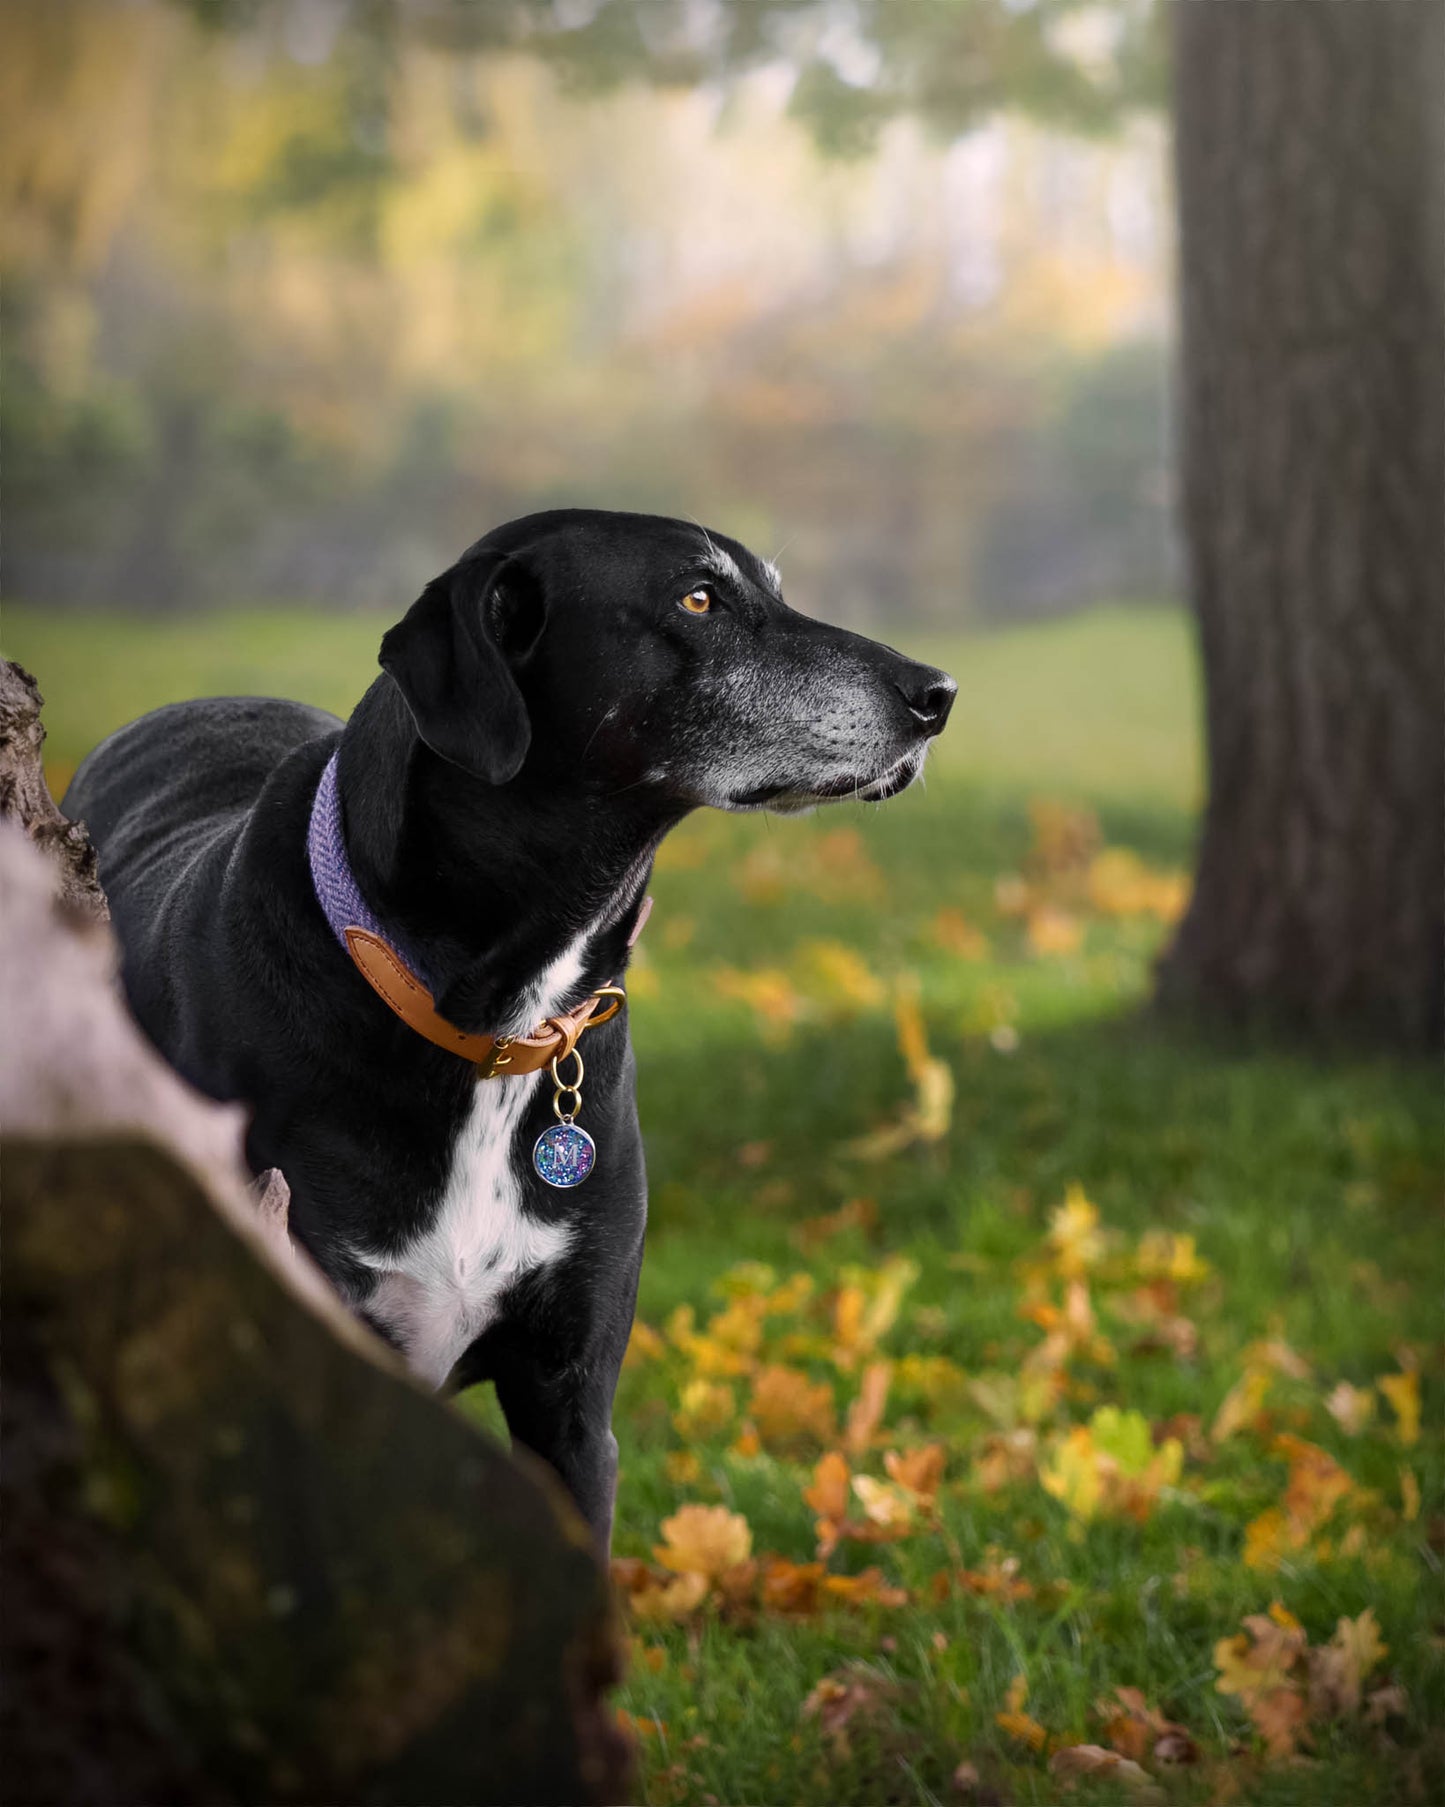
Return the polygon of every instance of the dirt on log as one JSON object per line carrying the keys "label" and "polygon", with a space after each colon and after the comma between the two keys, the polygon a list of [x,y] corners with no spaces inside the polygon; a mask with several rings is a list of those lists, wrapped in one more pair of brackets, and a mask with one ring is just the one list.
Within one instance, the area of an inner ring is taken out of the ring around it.
{"label": "dirt on log", "polygon": [[[583,1802],[625,1799],[629,1758],[605,1695],[620,1666],[607,1585],[582,1525],[546,1472],[513,1458],[415,1385],[343,1308],[285,1235],[285,1187],[276,1175],[257,1198],[238,1162],[240,1114],[192,1094],[140,1037],[117,994],[111,933],[83,892],[95,884],[93,858],[69,825],[30,838],[77,861],[67,878],[15,827],[0,820],[0,1172],[5,1220],[0,1660],[1,1801],[23,1807],[138,1804]],[[35,794],[0,777],[0,797]]]}

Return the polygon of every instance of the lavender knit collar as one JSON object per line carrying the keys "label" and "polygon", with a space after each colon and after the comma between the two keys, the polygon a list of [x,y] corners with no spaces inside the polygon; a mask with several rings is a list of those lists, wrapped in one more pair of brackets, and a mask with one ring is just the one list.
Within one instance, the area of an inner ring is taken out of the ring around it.
{"label": "lavender knit collar", "polygon": [[337,753],[333,753],[322,773],[311,811],[307,841],[309,866],[317,900],[338,942],[346,949],[345,930],[349,927],[361,928],[384,942],[431,990],[435,988],[422,963],[383,927],[363,897],[350,863],[343,835],[337,775]]}

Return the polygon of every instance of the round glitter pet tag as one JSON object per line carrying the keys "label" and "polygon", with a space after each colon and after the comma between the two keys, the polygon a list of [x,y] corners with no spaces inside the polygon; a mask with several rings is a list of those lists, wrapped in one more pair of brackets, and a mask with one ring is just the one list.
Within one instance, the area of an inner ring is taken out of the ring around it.
{"label": "round glitter pet tag", "polygon": [[570,1122],[562,1121],[542,1132],[534,1146],[533,1157],[534,1168],[543,1181],[555,1188],[566,1189],[578,1185],[588,1177],[596,1161],[596,1146],[589,1133]]}

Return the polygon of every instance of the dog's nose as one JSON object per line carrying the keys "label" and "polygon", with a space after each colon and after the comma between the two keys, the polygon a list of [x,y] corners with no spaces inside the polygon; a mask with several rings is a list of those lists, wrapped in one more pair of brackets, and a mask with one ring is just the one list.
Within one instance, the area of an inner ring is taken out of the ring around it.
{"label": "dog's nose", "polygon": [[941,732],[947,720],[957,692],[956,682],[943,671],[922,667],[917,678],[898,686],[914,718],[928,735],[936,735]]}

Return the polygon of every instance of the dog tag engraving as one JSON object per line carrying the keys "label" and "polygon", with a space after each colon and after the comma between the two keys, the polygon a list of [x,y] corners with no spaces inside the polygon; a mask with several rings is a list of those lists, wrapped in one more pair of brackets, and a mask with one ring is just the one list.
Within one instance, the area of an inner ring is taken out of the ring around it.
{"label": "dog tag engraving", "polygon": [[543,1181],[554,1188],[567,1189],[582,1183],[592,1171],[596,1158],[596,1146],[590,1135],[570,1121],[563,1120],[544,1131],[534,1144],[533,1161],[535,1170]]}

